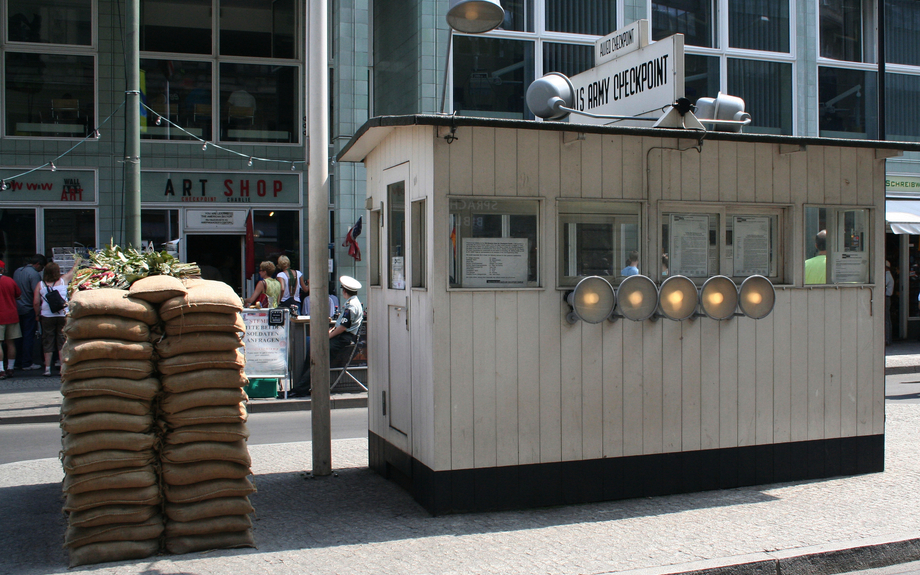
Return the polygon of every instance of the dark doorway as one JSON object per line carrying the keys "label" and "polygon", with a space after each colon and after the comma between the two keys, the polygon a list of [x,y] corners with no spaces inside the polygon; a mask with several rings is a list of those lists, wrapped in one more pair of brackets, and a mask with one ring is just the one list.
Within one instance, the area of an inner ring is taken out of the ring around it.
{"label": "dark doorway", "polygon": [[232,287],[237,293],[242,295],[243,275],[242,263],[243,259],[243,244],[244,236],[238,235],[187,235],[185,239],[186,243],[186,261],[197,263],[204,279],[223,281]]}

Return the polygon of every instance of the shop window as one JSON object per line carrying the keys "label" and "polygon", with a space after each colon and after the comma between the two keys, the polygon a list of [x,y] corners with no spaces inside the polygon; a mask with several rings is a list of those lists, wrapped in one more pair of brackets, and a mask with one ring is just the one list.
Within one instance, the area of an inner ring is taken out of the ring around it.
{"label": "shop window", "polygon": [[745,127],[744,131],[751,133],[782,134],[792,135],[792,63],[787,63],[728,58],[728,94],[742,98],[746,103],[746,111],[750,113],[753,119],[752,125]]}
{"label": "shop window", "polygon": [[558,206],[559,222],[558,229],[559,237],[557,243],[559,247],[558,260],[559,271],[558,286],[575,286],[581,278],[588,276],[602,276],[612,282],[627,275],[635,274],[635,269],[626,269],[631,265],[644,275],[648,275],[639,263],[641,258],[633,264],[631,259],[639,254],[640,248],[639,203],[617,203],[598,201],[559,201]]}
{"label": "shop window", "polygon": [[546,0],[545,13],[546,29],[550,31],[578,34],[604,36],[617,30],[616,2],[599,2],[595,0]]}
{"label": "shop window", "polygon": [[658,40],[679,33],[685,34],[685,45],[717,48],[715,23],[717,19],[712,0],[652,0],[652,32],[653,40]]}
{"label": "shop window", "polygon": [[426,200],[418,200],[411,203],[412,269],[412,287],[423,288],[427,286],[427,222]]}
{"label": "shop window", "polygon": [[192,54],[212,54],[212,5],[211,0],[140,0],[140,49],[144,51]]}
{"label": "shop window", "polygon": [[790,52],[789,0],[729,0],[729,45],[734,48],[780,52]]}
{"label": "shop window", "polygon": [[179,210],[159,210],[141,209],[141,240],[144,247],[148,246],[155,251],[166,251],[178,258],[178,245],[180,237],[179,224]]}
{"label": "shop window", "polygon": [[52,254],[54,248],[80,248],[93,249],[96,245],[96,225],[95,210],[89,209],[84,210],[62,209],[44,209],[44,244],[46,254]]}
{"label": "shop window", "polygon": [[538,226],[539,200],[471,198],[451,197],[450,201],[449,224],[449,255],[448,259],[450,287],[502,289],[538,286]]}
{"label": "shop window", "polygon": [[7,10],[9,17],[8,40],[12,42],[21,42],[86,46],[92,45],[92,0],[9,0]]}
{"label": "shop window", "polygon": [[525,91],[534,79],[534,42],[484,37],[454,36],[453,88],[454,109],[463,115],[512,119],[533,119],[532,114],[524,102]]}
{"label": "shop window", "polygon": [[369,213],[369,222],[368,231],[369,237],[367,250],[369,254],[369,260],[368,264],[369,270],[369,282],[371,286],[381,286],[380,259],[380,210],[374,210]]}
{"label": "shop window", "polygon": [[806,285],[839,284],[865,284],[870,282],[869,265],[870,209],[805,207],[805,250],[804,281]]}
{"label": "shop window", "polygon": [[299,75],[297,67],[251,64],[232,64],[222,63],[220,67],[220,90],[219,94],[220,132],[222,140],[254,142],[299,142],[299,132],[297,127],[299,92],[298,79]]}
{"label": "shop window", "polygon": [[36,220],[35,209],[14,209],[2,208],[0,212],[0,230],[15,230],[15,233],[0,233],[0,252],[7,266],[7,273],[11,276],[16,269],[25,263],[27,259],[38,253],[36,242]]}
{"label": "shop window", "polygon": [[271,261],[277,264],[277,258],[282,255],[286,255],[290,260],[292,269],[300,269],[300,229],[301,212],[291,210],[253,210],[254,249],[256,266],[262,261]]}
{"label": "shop window", "polygon": [[821,137],[872,138],[876,136],[878,128],[877,76],[876,72],[841,68],[819,67],[818,71],[819,89],[819,128]]}
{"label": "shop window", "polygon": [[295,32],[297,19],[294,0],[220,0],[220,55],[268,58],[283,58],[290,59],[295,57]]}
{"label": "shop window", "polygon": [[6,52],[5,57],[5,96],[6,134],[12,136],[60,137],[82,138],[95,129],[94,57],[88,56],[11,52]]}
{"label": "shop window", "polygon": [[[152,111],[144,110],[146,117],[142,117],[141,135],[145,138],[167,140],[212,139],[212,66],[210,62],[179,61],[171,60],[141,59],[140,64],[142,81],[141,85],[144,102]],[[169,119],[173,123],[181,127],[181,130],[166,122],[156,125],[157,116]]]}

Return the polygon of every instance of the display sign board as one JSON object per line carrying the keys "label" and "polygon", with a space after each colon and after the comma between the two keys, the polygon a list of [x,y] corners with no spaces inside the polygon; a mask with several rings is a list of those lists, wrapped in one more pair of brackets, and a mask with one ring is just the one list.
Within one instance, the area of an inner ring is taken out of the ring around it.
{"label": "display sign board", "polygon": [[301,204],[301,177],[299,173],[275,174],[253,173],[209,173],[144,171],[141,175],[142,203],[206,203],[267,204]]}
{"label": "display sign board", "polygon": [[464,287],[526,287],[528,276],[528,240],[524,238],[464,238],[462,242],[462,283]]}
{"label": "display sign board", "polygon": [[832,268],[833,272],[832,283],[868,283],[869,274],[868,255],[866,252],[845,252],[843,253],[835,253]]}
{"label": "display sign board", "polygon": [[14,179],[6,179],[26,171],[5,169],[0,171],[0,177],[6,184],[6,190],[0,190],[0,202],[22,202],[34,205],[43,202],[64,202],[76,204],[91,204],[96,202],[96,170],[46,169],[38,170]]}
{"label": "display sign board", "polygon": [[185,214],[185,232],[193,232],[210,231],[232,233],[245,233],[248,210],[242,209],[213,209],[209,210],[199,209],[188,209]]}
{"label": "display sign board", "polygon": [[246,360],[244,371],[247,377],[274,377],[283,378],[288,377],[289,326],[287,315],[289,310],[284,309],[280,310],[285,314],[285,321],[280,325],[271,325],[269,319],[269,310],[261,310],[245,309],[241,313],[246,329],[243,339],[245,347],[241,348]]}
{"label": "display sign board", "polygon": [[886,192],[914,192],[920,195],[920,177],[903,176],[894,175],[886,177]]}
{"label": "display sign board", "polygon": [[597,40],[595,46],[595,67],[649,45],[650,31],[650,22],[644,19],[635,21],[627,26]]}
{"label": "display sign board", "polygon": [[690,277],[708,277],[710,216],[706,214],[671,214],[669,225],[669,243],[671,252],[669,258],[669,270],[672,275],[682,275]]}

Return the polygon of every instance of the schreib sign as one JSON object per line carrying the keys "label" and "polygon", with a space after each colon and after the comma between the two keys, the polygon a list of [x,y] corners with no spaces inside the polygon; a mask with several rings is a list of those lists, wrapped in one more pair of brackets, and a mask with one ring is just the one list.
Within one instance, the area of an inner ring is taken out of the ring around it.
{"label": "schreib sign", "polygon": [[300,174],[226,173],[148,172],[142,172],[142,201],[146,203],[223,204],[300,204]]}

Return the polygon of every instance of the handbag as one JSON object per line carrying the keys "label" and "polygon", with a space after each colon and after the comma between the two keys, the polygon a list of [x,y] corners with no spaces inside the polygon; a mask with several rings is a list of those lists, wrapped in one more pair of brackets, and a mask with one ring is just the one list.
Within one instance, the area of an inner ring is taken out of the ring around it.
{"label": "handbag", "polygon": [[59,292],[51,289],[45,283],[45,293],[44,298],[48,305],[50,310],[54,315],[62,311],[67,304]]}

